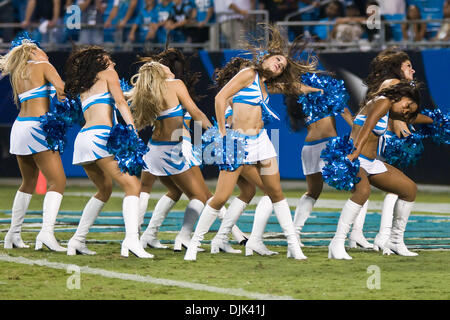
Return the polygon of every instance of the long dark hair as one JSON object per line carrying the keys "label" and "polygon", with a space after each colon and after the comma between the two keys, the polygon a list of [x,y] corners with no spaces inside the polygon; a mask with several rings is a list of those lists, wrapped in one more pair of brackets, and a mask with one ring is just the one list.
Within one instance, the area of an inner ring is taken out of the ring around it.
{"label": "long dark hair", "polygon": [[253,65],[251,60],[240,57],[234,57],[222,68],[217,68],[214,73],[215,85],[216,90],[219,91],[241,70],[246,67],[250,67]]}
{"label": "long dark hair", "polygon": [[[416,81],[412,81],[402,80],[397,84],[384,89],[379,92],[376,96],[383,96],[389,99],[393,103],[400,101],[404,97],[408,98],[415,103],[420,107],[421,100],[421,96],[420,91],[422,87],[422,84]],[[410,119],[414,119],[419,112],[419,107],[410,117]]]}
{"label": "long dark hair", "polygon": [[305,123],[305,116],[303,112],[302,105],[303,104],[298,103],[298,95],[285,95],[284,98],[284,102],[287,108],[287,112],[290,126],[293,131],[299,131],[304,127]]}
{"label": "long dark hair", "polygon": [[372,61],[370,65],[370,71],[368,76],[363,82],[368,88],[366,96],[361,105],[365,105],[366,102],[372,99],[379,89],[381,85],[385,80],[392,79],[397,79],[401,80],[405,79],[401,69],[402,64],[406,61],[410,59],[407,53],[401,51],[394,48],[389,48],[379,53]]}
{"label": "long dark hair", "polygon": [[192,72],[190,68],[190,58],[186,58],[182,52],[178,49],[174,48],[168,48],[163,51],[158,53],[151,53],[144,57],[139,57],[139,62],[145,62],[155,61],[160,63],[168,67],[174,74],[176,78],[182,80],[186,86],[191,97],[196,103],[204,96],[198,96],[195,90],[195,87],[199,80],[202,73],[196,72]]}
{"label": "long dark hair", "polygon": [[107,69],[109,64],[106,58],[111,56],[101,47],[97,46],[88,46],[90,47],[77,48],[72,52],[67,61],[65,67],[66,78],[65,85],[65,92],[70,95],[75,96],[88,90],[96,83],[98,73]]}

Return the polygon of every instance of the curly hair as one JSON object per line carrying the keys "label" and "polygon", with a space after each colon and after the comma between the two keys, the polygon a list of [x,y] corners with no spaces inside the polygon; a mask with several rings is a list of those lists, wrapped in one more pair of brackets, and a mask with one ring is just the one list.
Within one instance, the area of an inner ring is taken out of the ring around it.
{"label": "curly hair", "polygon": [[370,65],[370,72],[366,79],[363,82],[368,88],[365,98],[362,103],[363,104],[372,99],[384,81],[390,79],[397,79],[401,80],[405,78],[401,69],[402,64],[406,61],[410,60],[408,54],[402,51],[398,50],[394,48],[388,48],[377,55],[372,61]]}
{"label": "curly hair", "polygon": [[197,102],[204,96],[198,96],[195,90],[195,86],[198,82],[202,74],[198,72],[192,72],[190,69],[190,62],[191,58],[186,58],[182,52],[178,49],[174,48],[169,48],[159,53],[152,53],[145,57],[139,57],[139,61],[144,63],[154,61],[156,61],[168,67],[174,74],[176,78],[182,80],[185,84],[192,99]]}
{"label": "curly hair", "polygon": [[214,73],[215,85],[214,87],[219,91],[241,70],[247,67],[251,67],[253,64],[251,60],[240,57],[234,57],[222,68],[217,68]]}
{"label": "curly hair", "polygon": [[[421,102],[421,96],[420,92],[422,84],[416,81],[401,80],[398,84],[389,87],[382,90],[375,95],[378,96],[383,96],[389,99],[393,103],[400,101],[403,97],[409,98],[413,102],[419,106]],[[408,117],[413,120],[419,112],[419,107],[415,112]]]}
{"label": "curly hair", "polygon": [[96,83],[98,73],[107,69],[109,64],[106,58],[111,56],[101,47],[97,46],[89,46],[87,47],[75,49],[71,54],[66,62],[65,69],[66,76],[65,89],[66,94],[75,96],[88,90]]}

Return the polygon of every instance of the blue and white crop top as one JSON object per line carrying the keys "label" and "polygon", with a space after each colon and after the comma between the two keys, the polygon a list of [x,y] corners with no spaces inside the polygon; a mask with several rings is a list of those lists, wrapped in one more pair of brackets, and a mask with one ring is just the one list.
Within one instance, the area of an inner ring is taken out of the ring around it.
{"label": "blue and white crop top", "polygon": [[[232,99],[232,103],[242,103],[251,105],[256,106],[260,106],[262,110],[262,120],[266,123],[270,122],[274,120],[280,120],[280,116],[270,109],[269,104],[269,95],[264,99],[262,91],[260,84],[260,79],[258,73],[256,73],[255,80],[248,86],[242,89],[235,94]],[[268,93],[268,89],[265,83],[266,92]]]}
{"label": "blue and white crop top", "polygon": [[228,106],[225,111],[225,120],[229,118],[229,117],[233,115],[233,110],[231,106]]}
{"label": "blue and white crop top", "polygon": [[115,102],[112,96],[109,92],[105,92],[105,93],[94,94],[82,102],[82,108],[83,114],[88,109],[94,105],[97,104],[106,104],[112,107],[113,113],[113,124],[115,124],[118,122],[117,119]]}
{"label": "blue and white crop top", "polygon": [[181,103],[176,106],[162,111],[156,119],[157,120],[162,120],[167,118],[176,117],[181,116],[179,117],[184,117],[185,111],[182,107]]}
{"label": "blue and white crop top", "polygon": [[[262,90],[260,85],[259,76],[257,72],[254,81],[248,86],[242,89],[234,95],[232,99],[233,103],[243,103],[252,105],[256,106],[262,103],[269,103],[269,95],[264,100]],[[267,91],[267,85],[266,87],[266,93]]]}
{"label": "blue and white crop top", "polygon": [[96,104],[105,104],[109,105],[114,108],[115,108],[115,102],[112,96],[109,92],[105,92],[107,93],[102,93],[93,95],[86,99],[86,100],[82,101],[82,110],[84,113],[87,109]]}
{"label": "blue and white crop top", "polygon": [[[50,83],[47,83],[39,87],[31,89],[22,93],[18,95],[19,101],[21,103],[32,99],[46,97],[50,99],[54,98],[56,94],[56,90],[54,86]],[[26,63],[40,64],[43,63],[49,63],[46,61],[33,61],[31,60]]]}
{"label": "blue and white crop top", "polygon": [[[387,131],[388,125],[389,116],[389,112],[381,118],[376,124],[373,130],[371,131],[377,136],[381,136]],[[364,115],[357,115],[355,118],[353,123],[360,126],[363,126],[368,116]]]}
{"label": "blue and white crop top", "polygon": [[42,97],[51,99],[55,97],[56,93],[56,89],[54,87],[51,83],[48,83],[41,86],[27,91],[18,95],[18,96],[20,103],[22,103],[28,100],[29,100]]}

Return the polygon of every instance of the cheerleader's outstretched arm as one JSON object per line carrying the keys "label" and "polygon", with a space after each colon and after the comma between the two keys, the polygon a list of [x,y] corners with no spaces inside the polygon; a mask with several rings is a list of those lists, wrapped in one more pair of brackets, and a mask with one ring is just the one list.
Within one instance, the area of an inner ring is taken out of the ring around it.
{"label": "cheerleader's outstretched arm", "polygon": [[[322,95],[323,93],[323,89],[319,89],[317,88],[311,87],[300,82],[297,82],[292,85],[289,85],[289,91],[294,91],[288,93],[292,94],[296,94],[298,95],[303,94],[307,94],[315,92],[321,92]],[[279,93],[283,94],[287,93],[286,90],[287,86],[281,83],[277,84],[276,84],[269,87],[269,92],[275,94]]]}
{"label": "cheerleader's outstretched arm", "polygon": [[419,113],[413,122],[415,124],[431,124],[433,123],[433,119],[432,118],[425,115]]}

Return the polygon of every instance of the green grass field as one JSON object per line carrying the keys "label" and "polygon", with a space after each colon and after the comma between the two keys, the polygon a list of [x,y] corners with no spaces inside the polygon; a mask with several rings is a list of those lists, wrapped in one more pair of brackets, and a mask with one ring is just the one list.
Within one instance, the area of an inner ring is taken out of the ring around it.
{"label": "green grass field", "polygon": [[[23,240],[31,245],[30,249],[5,250],[2,243],[9,225],[11,205],[17,188],[13,186],[0,187],[0,300],[29,299],[73,299],[88,300],[92,299],[151,300],[232,300],[275,299],[279,298],[324,300],[345,299],[381,300],[416,299],[446,300],[450,298],[449,275],[450,255],[448,250],[432,250],[421,246],[430,243],[446,249],[450,242],[450,214],[420,212],[411,216],[410,223],[412,227],[409,242],[420,255],[416,257],[384,256],[380,253],[348,248],[348,252],[354,259],[350,261],[327,260],[327,239],[335,230],[336,215],[330,216],[326,208],[315,208],[314,213],[318,220],[329,219],[329,223],[319,223],[324,230],[321,236],[322,240],[316,242],[313,231],[305,237],[303,252],[309,259],[305,261],[297,261],[286,258],[286,245],[279,229],[272,229],[267,244],[270,249],[281,253],[276,256],[267,257],[224,254],[210,255],[209,250],[209,241],[218,229],[211,228],[202,246],[207,251],[198,254],[196,262],[183,261],[184,252],[175,254],[171,249],[165,250],[148,249],[156,258],[147,260],[134,257],[124,258],[120,256],[120,241],[125,237],[119,225],[117,232],[101,232],[98,225],[88,236],[88,247],[98,252],[96,256],[67,256],[63,253],[55,253],[48,250],[34,251],[34,241],[40,227],[38,223],[25,223],[22,234]],[[60,211],[81,211],[89,196],[77,196],[65,195]],[[419,193],[417,201],[432,205],[450,202],[448,194],[440,193]],[[76,223],[68,222],[57,226],[56,237],[64,244],[72,236]],[[122,199],[114,196],[104,208],[104,212],[120,212]],[[160,233],[160,239],[171,247],[177,231],[169,228]],[[328,191],[321,195],[323,199],[347,200],[349,193]],[[77,277],[79,288],[70,287],[76,273],[68,273],[68,265],[85,267]],[[370,242],[373,238],[373,231],[379,218],[378,214],[372,213],[368,222],[371,226],[366,235]],[[43,196],[35,195],[30,203],[29,211],[41,211]],[[247,215],[242,217],[242,231],[248,232],[250,228],[246,221],[251,219],[251,212],[255,206],[249,206]],[[95,189],[86,187],[68,187],[66,193],[85,192],[92,193]],[[285,191],[287,197],[299,197],[305,190]],[[374,192],[369,200],[382,201],[384,193]],[[187,202],[182,200],[175,206],[174,211],[184,210]],[[156,199],[149,202],[149,216],[156,203]],[[240,248],[244,253],[244,248],[234,244],[234,248]],[[181,219],[174,213],[173,218]],[[278,241],[270,241],[272,236]],[[165,190],[153,190],[160,193]],[[372,288],[377,283],[379,288]]]}

